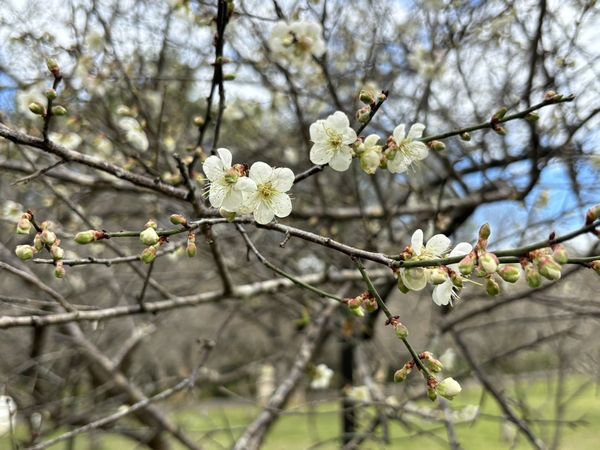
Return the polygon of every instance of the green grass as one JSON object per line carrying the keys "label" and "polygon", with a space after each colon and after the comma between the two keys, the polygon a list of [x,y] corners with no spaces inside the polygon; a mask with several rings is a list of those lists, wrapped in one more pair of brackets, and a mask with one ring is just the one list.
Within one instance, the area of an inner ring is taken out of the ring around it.
{"label": "green grass", "polygon": [[[291,407],[275,425],[263,448],[267,450],[304,450],[320,442],[319,449],[339,449],[340,415],[338,402],[324,401],[310,405]],[[170,405],[171,415],[188,435],[198,440],[206,450],[230,448],[235,439],[259,411],[256,407],[213,403],[209,402],[208,406],[202,403],[191,407],[177,407]],[[562,428],[560,449],[597,450],[599,441],[596,429],[600,424],[600,408],[599,395],[594,384],[579,377],[570,377],[565,386],[564,421],[583,421],[587,424],[567,424]],[[502,437],[507,426],[494,400],[488,396],[483,396],[479,388],[466,388],[451,404],[452,409],[459,410],[468,405],[481,405],[480,416],[474,423],[461,423],[456,426],[457,437],[464,449],[504,450],[511,447],[512,441]],[[401,426],[395,421],[389,424],[388,433],[391,443],[388,447],[380,441],[367,443],[364,448],[399,448],[406,447],[429,449],[447,448],[445,427],[441,424],[423,420],[411,415],[403,415],[408,426]],[[553,419],[556,406],[554,400],[555,384],[544,381],[523,381],[504,385],[506,392],[515,402],[513,406],[526,416],[538,419]],[[98,436],[104,450],[122,450],[136,447],[132,441],[112,435]],[[554,426],[550,422],[539,421],[532,424],[535,433],[547,443],[552,441]],[[376,411],[373,406],[361,410],[359,414],[365,425]],[[89,448],[89,436],[79,436],[75,448],[83,450]],[[519,435],[514,449],[531,448],[523,436]],[[11,449],[6,436],[0,439],[0,449]],[[436,407],[437,403],[424,401],[417,404],[425,408]],[[518,405],[521,398],[527,398],[527,411]],[[51,448],[56,449],[66,448],[64,442]],[[376,435],[381,438],[381,428]],[[173,446],[177,449],[182,448],[179,444]],[[19,433],[26,431],[19,428]]]}

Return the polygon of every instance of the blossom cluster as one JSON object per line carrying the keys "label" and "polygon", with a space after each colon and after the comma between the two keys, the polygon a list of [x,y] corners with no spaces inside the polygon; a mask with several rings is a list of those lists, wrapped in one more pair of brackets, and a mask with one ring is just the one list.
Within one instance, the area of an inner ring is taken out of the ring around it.
{"label": "blossom cluster", "polygon": [[291,189],[294,182],[294,173],[288,168],[274,168],[261,161],[256,162],[248,169],[246,165],[240,164],[232,164],[232,156],[230,151],[224,148],[217,149],[217,155],[211,155],[203,162],[203,170],[210,182],[209,189],[209,200],[211,205],[216,208],[222,208],[227,216],[228,213],[252,214],[257,222],[261,224],[266,224],[272,221],[274,217],[286,217],[291,213],[292,207],[290,196],[286,193]]}
{"label": "blossom cluster", "polygon": [[319,23],[297,21],[289,23],[279,21],[274,25],[269,42],[269,46],[274,55],[280,59],[288,60],[293,63],[304,63],[313,56],[320,57],[324,54],[326,49],[324,41],[322,37],[322,27]]}
{"label": "blossom cluster", "polygon": [[377,134],[372,134],[363,139],[358,137],[354,129],[350,127],[349,119],[343,112],[338,111],[322,120],[318,120],[311,125],[309,131],[313,145],[310,151],[310,160],[315,164],[323,165],[327,164],[336,171],[345,171],[350,167],[353,157],[357,157],[363,170],[369,174],[374,174],[379,167],[386,168],[392,173],[398,174],[408,171],[413,164],[424,159],[428,156],[428,146],[419,140],[422,136],[425,128],[424,124],[416,123],[411,126],[407,133],[405,124],[401,124],[396,127],[385,145],[379,144],[380,138]]}

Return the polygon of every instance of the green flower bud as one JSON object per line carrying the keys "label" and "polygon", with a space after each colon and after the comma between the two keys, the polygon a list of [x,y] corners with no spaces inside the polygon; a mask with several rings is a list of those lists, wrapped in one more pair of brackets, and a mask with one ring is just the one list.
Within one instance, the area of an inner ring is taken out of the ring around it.
{"label": "green flower bud", "polygon": [[458,288],[458,289],[462,289],[464,286],[464,280],[462,276],[455,272],[451,272],[450,278],[454,286]]}
{"label": "green flower bud", "polygon": [[55,233],[46,228],[42,231],[41,235],[41,239],[42,243],[46,245],[50,245],[50,246],[54,244],[56,240],[56,237]]}
{"label": "green flower bud", "polygon": [[201,116],[195,116],[193,120],[194,124],[199,127],[201,127],[204,125],[205,121],[205,119]]}
{"label": "green flower bud", "polygon": [[491,296],[495,296],[499,294],[500,292],[500,288],[498,283],[491,277],[486,280],[486,290],[487,294]]}
{"label": "green flower bud", "polygon": [[359,123],[364,124],[368,123],[371,117],[371,108],[367,106],[366,106],[359,109],[356,114],[356,118]]}
{"label": "green flower bud", "polygon": [[145,225],[144,224],[144,228],[151,228],[155,230],[158,228],[157,224],[154,220],[150,219],[152,220],[147,221]]}
{"label": "green flower bud", "polygon": [[17,257],[24,261],[31,260],[36,252],[35,248],[30,245],[18,245],[15,250],[15,253]]}
{"label": "green flower bud", "polygon": [[466,132],[464,132],[460,134],[460,138],[464,141],[469,141],[471,140],[471,136],[470,133]]}
{"label": "green flower bud", "polygon": [[359,94],[359,97],[360,101],[367,105],[370,105],[376,102],[376,95],[374,91],[370,89],[362,89]]}
{"label": "green flower bud", "polygon": [[457,381],[450,377],[446,378],[438,384],[435,390],[439,395],[449,400],[453,400],[462,390],[461,386]]}
{"label": "green flower bud", "polygon": [[223,75],[223,81],[232,81],[236,79],[236,74],[227,74]]}
{"label": "green flower bud", "polygon": [[547,255],[539,258],[538,261],[538,270],[541,275],[549,280],[559,280],[561,277],[561,267],[551,256]]}
{"label": "green flower bud", "polygon": [[460,261],[458,268],[461,274],[465,275],[469,275],[474,271],[475,267],[475,259],[476,261],[475,254],[472,252],[468,254]]}
{"label": "green flower bud", "polygon": [[46,62],[48,70],[56,77],[60,77],[60,67],[57,60],[53,58],[49,58]]}
{"label": "green flower bud", "polygon": [[404,381],[412,370],[412,367],[408,367],[406,364],[405,366],[398,370],[394,373],[394,377],[393,379],[395,383],[400,383]]}
{"label": "green flower bud", "polygon": [[489,238],[491,234],[491,229],[490,224],[486,223],[480,227],[479,234],[479,239],[485,240],[489,239]]}
{"label": "green flower bud", "polygon": [[502,136],[506,136],[507,134],[507,132],[505,128],[501,126],[495,126],[493,129],[498,135]]}
{"label": "green flower bud", "polygon": [[31,217],[28,213],[24,213],[18,221],[16,233],[18,234],[27,235],[31,232],[32,226],[30,219]]}
{"label": "green flower bud", "polygon": [[495,113],[492,118],[492,120],[497,121],[502,120],[507,112],[509,110],[505,107],[503,107]]}
{"label": "green flower bud", "polygon": [[46,90],[45,93],[46,98],[50,100],[53,100],[57,98],[57,93],[55,89],[49,88],[51,89]]}
{"label": "green flower bud", "polygon": [[530,263],[526,265],[525,271],[526,281],[531,288],[537,288],[541,286],[542,282],[542,278],[540,274],[533,264]]}
{"label": "green flower bud", "polygon": [[156,258],[157,254],[157,247],[158,246],[154,245],[144,249],[140,257],[143,263],[148,264],[152,263]]}
{"label": "green flower bud", "polygon": [[401,276],[398,275],[397,282],[397,286],[400,291],[405,294],[409,292],[410,291],[404,284],[402,280]]}
{"label": "green flower bud", "polygon": [[220,208],[219,210],[219,214],[229,222],[233,222],[233,220],[235,220],[237,214],[235,212],[229,211],[223,208]]}
{"label": "green flower bud", "polygon": [[56,116],[65,116],[67,113],[67,109],[64,107],[60,105],[58,105],[52,107],[52,114]]}
{"label": "green flower bud", "polygon": [[86,231],[80,232],[75,235],[74,239],[76,243],[83,245],[88,244],[95,241],[97,238],[97,232],[94,230],[88,230]]}
{"label": "green flower bud", "polygon": [[186,250],[188,257],[195,257],[197,253],[196,238],[195,233],[191,231],[188,234]]}
{"label": "green flower bud", "polygon": [[526,120],[530,122],[534,122],[538,121],[540,116],[539,115],[537,112],[529,112],[525,117]]}
{"label": "green flower bud", "polygon": [[405,339],[408,337],[409,333],[408,328],[404,325],[403,324],[398,322],[394,327],[395,331],[397,337],[401,339]]}
{"label": "green flower bud", "polygon": [[35,114],[43,116],[45,113],[45,109],[44,107],[41,103],[37,102],[33,102],[28,105],[30,111]]}
{"label": "green flower bud", "polygon": [[66,270],[65,269],[62,261],[58,261],[56,264],[56,266],[54,272],[55,277],[60,279],[64,278],[66,274]]}
{"label": "green flower bud", "polygon": [[487,274],[491,274],[496,272],[498,267],[498,259],[495,254],[488,252],[484,252],[479,258],[479,262],[482,268]]}
{"label": "green flower bud", "polygon": [[51,246],[50,251],[51,254],[54,260],[60,260],[64,258],[64,250],[60,247],[55,244]]}
{"label": "green flower bud", "polygon": [[497,270],[497,274],[505,281],[511,283],[517,282],[520,276],[521,271],[519,266],[511,265],[503,265]]}
{"label": "green flower bud", "polygon": [[41,233],[36,233],[35,237],[33,242],[35,250],[39,252],[40,251],[44,248],[44,245],[41,239]]}
{"label": "green flower bud", "polygon": [[159,240],[160,238],[158,234],[155,230],[154,228],[150,227],[143,230],[140,234],[140,240],[147,246],[155,245]]}
{"label": "green flower bud", "polygon": [[434,388],[429,386],[428,385],[427,393],[428,397],[431,401],[435,401],[437,398],[437,394]]}
{"label": "green flower bud", "polygon": [[188,222],[186,218],[183,215],[179,214],[172,214],[169,219],[172,224],[177,225],[187,226]]}
{"label": "green flower bud", "polygon": [[439,152],[446,150],[446,146],[442,141],[436,140],[434,140],[429,142],[429,147],[433,150]]}
{"label": "green flower bud", "polygon": [[553,255],[552,255],[555,261],[559,264],[563,265],[567,263],[568,261],[568,254],[566,249],[564,245],[560,244],[558,244],[553,247]]}
{"label": "green flower bud", "polygon": [[447,271],[446,271],[441,268],[438,267],[433,269],[430,272],[430,280],[434,285],[438,285],[443,283],[448,279],[448,275]]}

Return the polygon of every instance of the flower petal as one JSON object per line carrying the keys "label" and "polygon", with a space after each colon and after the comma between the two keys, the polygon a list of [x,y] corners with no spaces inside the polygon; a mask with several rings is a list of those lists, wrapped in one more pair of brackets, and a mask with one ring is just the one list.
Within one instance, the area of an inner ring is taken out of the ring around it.
{"label": "flower petal", "polygon": [[221,206],[226,209],[232,211],[237,211],[241,204],[243,199],[242,192],[235,189],[230,189],[224,198]]}
{"label": "flower petal", "polygon": [[[469,254],[472,250],[472,245],[468,243],[464,242],[460,242],[462,243],[457,244],[451,252],[450,251],[449,257],[462,256]],[[458,270],[459,263],[455,263],[453,264],[449,264],[448,267],[454,270]]]}
{"label": "flower petal", "polygon": [[329,116],[326,120],[326,128],[333,128],[337,131],[340,132],[349,127],[350,125],[349,120],[345,113],[340,111],[336,111],[335,113]]}
{"label": "flower petal", "polygon": [[409,144],[410,154],[412,161],[419,161],[425,159],[428,155],[428,149],[425,144],[421,142],[416,141]]}
{"label": "flower petal", "polygon": [[292,206],[290,196],[284,193],[278,193],[273,196],[271,200],[271,207],[274,213],[278,217],[285,217],[289,216],[292,210]]}
{"label": "flower petal", "polygon": [[422,250],[423,244],[423,232],[421,229],[417,229],[413,234],[411,238],[411,246],[413,250],[413,251],[416,255],[420,255]]}
{"label": "flower petal", "polygon": [[271,208],[267,204],[263,202],[259,202],[253,213],[255,220],[260,224],[266,224],[272,221],[274,214]]}
{"label": "flower petal", "polygon": [[214,182],[210,184],[209,191],[209,200],[211,204],[214,208],[219,208],[222,206],[224,198],[227,196],[228,188],[218,183]]}
{"label": "flower petal", "polygon": [[219,157],[222,161],[225,168],[226,169],[227,169],[231,168],[232,162],[232,155],[230,151],[228,149],[224,148],[220,148],[216,150]]}
{"label": "flower petal", "polygon": [[449,238],[442,234],[438,234],[431,237],[428,241],[426,245],[426,249],[439,257],[443,254],[450,248],[451,242]]}
{"label": "flower petal", "polygon": [[331,159],[333,155],[333,151],[327,146],[319,143],[315,143],[312,147],[310,151],[310,161],[315,164],[327,164]]}
{"label": "flower petal", "polygon": [[267,164],[261,161],[253,163],[250,169],[249,174],[250,178],[257,184],[263,184],[271,181],[273,174],[273,168]]}
{"label": "flower petal", "polygon": [[395,158],[389,161],[388,160],[387,166],[388,170],[392,173],[402,173],[407,171],[408,167],[405,163],[405,161],[403,157],[402,157],[400,153],[398,153],[395,157]]}
{"label": "flower petal", "polygon": [[315,143],[320,142],[327,141],[328,137],[325,128],[323,120],[318,120],[311,124],[309,130],[311,141]]}
{"label": "flower petal", "polygon": [[403,124],[399,124],[393,131],[393,138],[397,145],[401,145],[400,144],[405,138],[405,125]]}
{"label": "flower petal", "polygon": [[255,182],[251,179],[247,177],[240,177],[237,181],[234,186],[235,191],[252,192],[256,191],[257,187]]}
{"label": "flower petal", "polygon": [[348,145],[352,144],[357,140],[357,136],[355,131],[352,128],[348,127],[342,131],[342,143]]}
{"label": "flower petal", "polygon": [[408,133],[408,138],[412,140],[417,139],[422,137],[423,132],[425,128],[425,125],[418,123],[414,123],[411,127]]}
{"label": "flower petal", "polygon": [[213,181],[223,176],[224,166],[222,160],[218,157],[214,155],[210,155],[204,162],[202,167],[204,172],[209,180]]}
{"label": "flower petal", "polygon": [[349,167],[351,163],[352,159],[352,152],[349,146],[342,146],[333,156],[329,162],[329,166],[333,169],[337,171],[346,171]]}
{"label": "flower petal", "polygon": [[440,306],[451,304],[452,292],[453,286],[452,282],[448,279],[443,283],[434,287],[433,291],[432,296],[434,303]]}
{"label": "flower petal", "polygon": [[365,147],[370,147],[376,145],[379,140],[379,136],[376,134],[371,134],[365,138],[364,143]]}
{"label": "flower petal", "polygon": [[280,192],[286,192],[292,187],[295,178],[294,174],[292,170],[288,168],[277,168],[273,170],[273,175],[272,184],[274,188]]}
{"label": "flower petal", "polygon": [[415,267],[401,270],[401,274],[402,280],[405,286],[412,291],[419,291],[425,288],[427,284],[429,277],[429,269],[421,267]]}

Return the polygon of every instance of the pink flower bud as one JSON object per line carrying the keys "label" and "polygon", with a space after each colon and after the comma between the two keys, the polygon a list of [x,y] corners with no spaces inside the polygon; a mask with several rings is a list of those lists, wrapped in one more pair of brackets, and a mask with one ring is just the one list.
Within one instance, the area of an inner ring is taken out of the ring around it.
{"label": "pink flower bud", "polygon": [[526,280],[528,284],[531,288],[537,288],[541,286],[542,280],[541,276],[537,269],[532,265],[534,264],[528,263],[525,268],[525,272]]}
{"label": "pink flower bud", "polygon": [[499,261],[495,254],[488,252],[484,252],[479,258],[479,262],[482,268],[487,274],[491,274],[497,271]]}
{"label": "pink flower bud", "polygon": [[24,213],[18,221],[16,233],[26,235],[30,233],[32,228],[32,225],[30,220],[31,216],[27,213]]}
{"label": "pink flower bud", "polygon": [[539,273],[546,278],[550,280],[559,280],[561,277],[561,266],[554,260],[552,256],[548,255],[545,255],[540,257],[537,261]]}
{"label": "pink flower bud", "polygon": [[157,254],[157,245],[156,245],[145,248],[140,257],[143,263],[148,264],[152,263],[156,258]]}
{"label": "pink flower bud", "polygon": [[42,231],[41,236],[41,240],[43,244],[48,245],[53,245],[56,240],[56,234],[47,228]]}
{"label": "pink flower bud", "polygon": [[55,277],[61,279],[59,278],[64,278],[66,274],[66,269],[65,271],[64,265],[62,261],[58,261],[56,264],[56,266],[54,272]]}
{"label": "pink flower bud", "polygon": [[511,283],[515,283],[519,279],[521,271],[520,268],[514,265],[502,265],[497,271],[498,275],[505,281]]}
{"label": "pink flower bud", "polygon": [[568,254],[566,249],[564,245],[560,244],[556,244],[553,248],[553,257],[556,262],[562,265],[566,264],[568,261]]}

